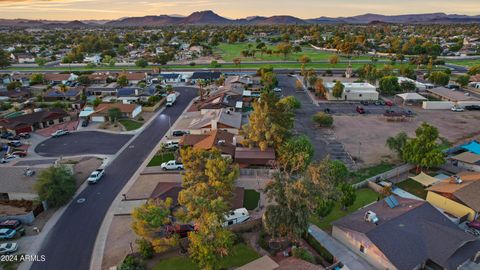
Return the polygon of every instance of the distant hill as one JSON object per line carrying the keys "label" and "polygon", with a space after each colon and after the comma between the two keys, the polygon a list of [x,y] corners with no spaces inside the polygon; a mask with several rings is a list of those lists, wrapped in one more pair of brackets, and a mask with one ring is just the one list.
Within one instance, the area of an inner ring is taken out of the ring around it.
{"label": "distant hill", "polygon": [[290,24],[373,24],[385,23],[406,24],[453,24],[480,23],[480,15],[476,16],[439,13],[395,15],[382,15],[369,13],[357,16],[333,18],[331,17],[322,17],[311,19],[302,19],[288,15],[267,17],[257,16],[252,16],[241,19],[229,19],[221,16],[210,10],[195,12],[186,17],[179,15],[157,15],[138,17],[127,17],[109,21],[105,20],[63,21],[32,20],[24,19],[0,19],[0,27],[45,28],[68,28],[105,27],[131,27],[175,25],[267,25]]}

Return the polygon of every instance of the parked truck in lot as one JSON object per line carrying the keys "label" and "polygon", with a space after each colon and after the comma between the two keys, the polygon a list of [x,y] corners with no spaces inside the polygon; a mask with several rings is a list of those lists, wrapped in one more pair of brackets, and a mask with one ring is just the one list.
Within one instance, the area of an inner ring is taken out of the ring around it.
{"label": "parked truck in lot", "polygon": [[169,94],[166,98],[166,106],[173,106],[174,102],[175,104],[176,99],[176,95],[174,92],[173,94]]}
{"label": "parked truck in lot", "polygon": [[162,169],[165,170],[183,170],[183,164],[174,160],[170,160],[170,161],[162,163],[161,166]]}

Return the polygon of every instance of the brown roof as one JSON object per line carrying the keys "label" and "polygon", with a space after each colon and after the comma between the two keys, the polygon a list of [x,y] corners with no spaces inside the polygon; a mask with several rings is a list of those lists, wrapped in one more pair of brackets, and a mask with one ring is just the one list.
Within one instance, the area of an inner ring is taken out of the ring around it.
{"label": "brown roof", "polygon": [[0,125],[7,128],[14,128],[20,125],[32,125],[39,122],[56,119],[67,116],[68,115],[64,110],[60,109],[52,109],[48,111],[44,111],[34,112],[30,114],[21,115],[13,118],[7,119],[2,119]]}
{"label": "brown roof", "polygon": [[[220,130],[213,130],[208,133],[199,135],[194,134],[184,135],[180,141],[180,145],[192,146],[197,149],[201,149],[208,150],[212,149],[214,147],[218,149],[223,153],[228,154],[233,156],[235,153],[235,146],[233,143],[234,134],[232,134],[226,131]],[[224,143],[220,142],[224,140]]]}
{"label": "brown roof", "polygon": [[118,74],[119,76],[124,75],[128,78],[126,79],[130,81],[145,80],[146,78],[146,73],[138,72],[123,72]]}
{"label": "brown roof", "polygon": [[[178,205],[178,196],[179,192],[183,189],[180,183],[161,182],[157,184],[154,190],[150,196],[150,198],[158,198],[164,200],[169,197],[173,199],[173,205]],[[243,207],[244,187],[236,187],[234,191],[234,195],[230,202],[232,209],[244,208]]]}
{"label": "brown roof", "polygon": [[471,82],[480,82],[480,74],[478,74],[471,76],[470,79]]}
{"label": "brown roof", "polygon": [[259,148],[255,148],[237,147],[235,150],[235,157],[238,158],[245,158],[266,159],[275,159],[275,152],[273,148],[269,148],[264,151],[263,151]]}
{"label": "brown roof", "polygon": [[442,193],[455,193],[455,192],[468,186],[474,182],[476,182],[480,181],[480,173],[478,172],[462,172],[456,175],[460,177],[462,181],[462,183],[460,184],[456,184],[454,180],[454,176],[451,176],[451,177],[441,181],[438,183],[428,188],[427,190]]}
{"label": "brown roof", "polygon": [[58,74],[48,73],[44,75],[44,79],[47,81],[65,81],[69,79],[71,75],[69,74]]}
{"label": "brown roof", "polygon": [[323,267],[319,265],[315,265],[306,261],[294,257],[290,257],[286,259],[279,262],[279,267],[275,268],[275,270],[320,270],[324,269]]}
{"label": "brown roof", "polygon": [[89,75],[88,74],[88,78],[93,81],[103,81],[107,80],[107,78],[111,75],[108,73],[94,73]]}
{"label": "brown roof", "polygon": [[136,109],[138,105],[134,104],[111,103],[101,103],[95,108],[95,112],[98,113],[106,113],[109,109],[114,108],[118,108],[123,113],[131,113]]}
{"label": "brown roof", "polygon": [[476,163],[480,161],[480,155],[473,153],[467,151],[458,155],[451,157],[450,158],[450,159],[457,160],[463,162],[472,164]]}

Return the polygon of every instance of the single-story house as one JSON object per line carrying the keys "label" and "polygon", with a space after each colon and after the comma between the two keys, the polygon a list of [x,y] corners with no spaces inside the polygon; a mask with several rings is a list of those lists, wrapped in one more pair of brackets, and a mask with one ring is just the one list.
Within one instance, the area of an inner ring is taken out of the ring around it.
{"label": "single-story house", "polygon": [[30,78],[32,75],[33,74],[21,73],[13,73],[11,76],[11,81],[20,82],[22,86],[22,87],[26,87],[30,86]]}
{"label": "single-story house", "polygon": [[226,131],[221,130],[213,130],[205,134],[188,134],[183,136],[179,141],[179,145],[183,147],[186,146],[190,146],[196,149],[200,149],[209,150],[215,147],[220,151],[221,151],[222,155],[226,155],[233,158],[235,151],[235,144],[234,139],[235,135]]}
{"label": "single-story house", "polygon": [[367,206],[334,222],[333,221],[332,236],[358,255],[366,260],[376,269],[399,269],[403,270],[426,269],[446,269],[450,270],[457,269],[465,263],[472,263],[479,256],[480,246],[480,240],[458,228],[452,221],[427,202],[419,200],[402,198],[397,196],[391,196]]}
{"label": "single-story house", "polygon": [[49,110],[44,110],[27,114],[21,115],[16,117],[5,119],[0,119],[0,129],[2,129],[17,133],[30,132],[39,129],[45,128],[54,125],[66,122],[71,120],[70,115],[62,109],[53,109]]}
{"label": "single-story house", "polygon": [[43,95],[46,102],[47,101],[53,101],[62,100],[77,101],[79,100],[84,89],[80,88],[70,88],[64,92],[60,90],[51,90],[47,92]]}
{"label": "single-story house", "polygon": [[48,73],[44,75],[44,80],[46,83],[53,84],[64,84],[68,81],[73,81],[77,80],[78,77],[79,76],[72,73],[70,74],[60,74]]}
{"label": "single-story house", "polygon": [[31,64],[35,63],[35,58],[32,54],[26,53],[21,53],[13,54],[13,52],[11,55],[11,59],[14,61],[18,62],[20,64]]}
{"label": "single-story house", "polygon": [[235,157],[234,161],[239,164],[239,166],[243,168],[251,166],[272,166],[274,163],[276,158],[274,148],[269,148],[263,151],[259,148],[236,147],[235,152]]}
{"label": "single-story house", "polygon": [[100,72],[96,72],[96,73],[89,74],[88,77],[91,84],[106,84],[108,79],[111,78],[113,78],[109,72],[104,73]]}
{"label": "single-story house", "polygon": [[440,86],[442,87],[438,87],[430,89],[426,89],[426,92],[445,101],[457,102],[460,101],[474,101],[478,100],[477,98],[470,96],[466,96],[463,92],[457,91],[450,89]]}
{"label": "single-story house", "polygon": [[92,85],[86,88],[86,94],[89,96],[116,96],[117,92],[118,84],[116,83],[109,83],[111,84],[96,85]]}
{"label": "single-story house", "polygon": [[11,200],[28,200],[30,201],[38,199],[38,194],[34,188],[34,186],[38,179],[38,176],[42,169],[35,168],[36,173],[32,176],[25,176],[24,174],[26,167],[8,166],[10,167],[0,167],[0,175],[3,175],[0,178],[0,186],[2,187],[0,191],[0,200],[6,201]]}
{"label": "single-story house", "polygon": [[242,102],[243,98],[241,95],[231,95],[224,92],[219,93],[206,98],[205,100],[199,100],[195,101],[190,110],[194,110],[198,111],[204,109],[217,109],[228,108],[232,109],[236,111],[241,111],[242,107],[238,108],[237,102]]}
{"label": "single-story house", "polygon": [[431,88],[435,87],[431,84],[429,83],[422,83],[412,79],[405,77],[398,77],[398,83],[400,84],[405,81],[411,82],[415,84],[417,90],[422,91],[426,90],[427,88]]}
{"label": "single-story house", "polygon": [[108,111],[113,108],[118,108],[122,114],[121,118],[128,118],[132,119],[138,116],[142,111],[142,105],[133,104],[111,103],[101,103],[95,108],[95,112],[89,115],[93,122],[104,122],[108,120]]}
{"label": "single-story house", "polygon": [[231,110],[227,109],[213,109],[211,110],[204,110],[184,113],[177,121],[174,127],[178,130],[183,130],[188,131],[192,134],[204,134],[213,130],[220,129],[234,134],[238,134],[238,131],[241,127],[242,117],[241,113],[235,112]]}
{"label": "single-story house", "polygon": [[158,76],[159,83],[160,82],[165,84],[170,83],[174,83],[172,84],[180,83],[182,78],[180,74],[176,73],[163,73]]}
{"label": "single-story house", "polygon": [[456,217],[462,220],[467,219],[471,221],[476,219],[479,217],[480,209],[480,172],[461,172],[461,173],[444,180],[426,189],[428,191],[426,200],[433,205],[443,210],[447,213]]}
{"label": "single-story house", "polygon": [[449,157],[449,159],[452,165],[462,169],[465,170],[480,172],[480,155],[470,152],[467,151],[451,157]]}
{"label": "single-story house", "polygon": [[196,83],[199,81],[210,81],[208,82],[219,80],[222,75],[222,73],[220,72],[206,71],[203,71],[199,72],[194,72],[190,78],[190,82],[192,83]]}
{"label": "single-story house", "polygon": [[326,98],[329,100],[335,100],[356,101],[360,101],[365,100],[369,101],[378,100],[379,94],[376,90],[376,87],[368,83],[349,83],[343,82],[344,90],[341,97],[339,98],[334,97],[332,93],[335,83],[325,83],[326,93]]}
{"label": "single-story house", "polygon": [[142,81],[146,81],[148,77],[148,75],[147,73],[139,72],[123,72],[118,74],[118,76],[120,76],[125,75],[130,85],[135,85],[141,82]]}
{"label": "single-story house", "polygon": [[2,91],[0,92],[0,96],[4,96],[9,98],[10,100],[17,101],[22,101],[32,97],[32,93],[30,88],[26,87],[22,87],[11,91],[6,91],[8,90]]}

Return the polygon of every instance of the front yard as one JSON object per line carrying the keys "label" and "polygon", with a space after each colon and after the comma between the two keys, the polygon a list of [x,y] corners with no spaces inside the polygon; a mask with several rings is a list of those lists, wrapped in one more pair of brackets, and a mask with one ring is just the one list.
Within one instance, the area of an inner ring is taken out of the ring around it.
{"label": "front yard", "polygon": [[152,159],[148,164],[147,167],[151,167],[160,166],[162,163],[170,161],[175,159],[174,157],[174,153],[172,152],[165,152],[167,153],[162,153],[155,155]]}
{"label": "front yard", "polygon": [[[234,246],[230,254],[222,259],[218,267],[220,269],[227,269],[239,267],[259,258],[260,256],[250,247],[244,244],[239,244]],[[196,270],[200,268],[186,256],[177,256],[160,261],[152,270]]]}
{"label": "front yard", "polygon": [[398,187],[420,198],[425,199],[426,199],[427,195],[427,192],[421,184],[417,182],[410,178],[406,180],[396,184]]}
{"label": "front yard", "polygon": [[119,123],[123,125],[127,131],[135,130],[140,128],[143,124],[142,122],[137,121],[129,119],[121,119],[120,118]]}
{"label": "front yard", "polygon": [[353,205],[346,210],[342,210],[339,202],[336,202],[332,211],[327,217],[321,218],[317,215],[313,215],[310,219],[310,223],[311,222],[316,225],[320,228],[324,230],[330,230],[332,226],[331,223],[357,210],[362,207],[375,201],[378,199],[379,194],[368,188],[364,188],[356,190],[356,199]]}

